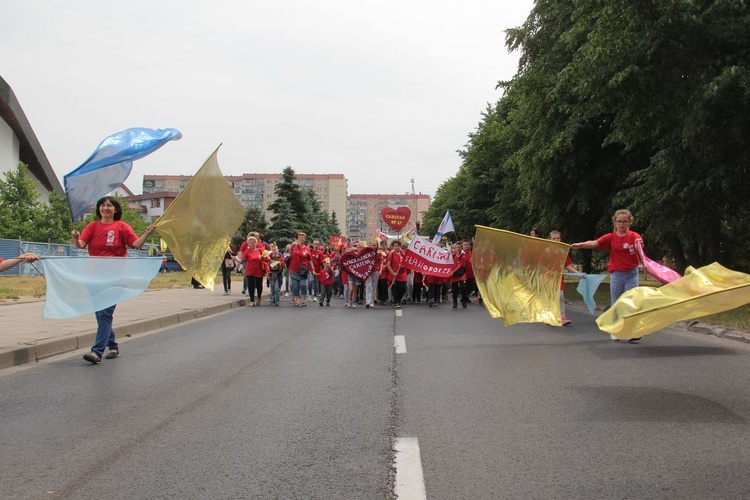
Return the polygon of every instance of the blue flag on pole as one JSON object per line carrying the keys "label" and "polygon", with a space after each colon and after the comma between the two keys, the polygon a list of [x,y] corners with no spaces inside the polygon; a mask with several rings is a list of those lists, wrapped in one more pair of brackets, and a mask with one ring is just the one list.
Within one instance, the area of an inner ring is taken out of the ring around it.
{"label": "blue flag on pole", "polygon": [[142,158],[155,151],[171,140],[179,140],[182,136],[178,129],[171,128],[163,129],[131,128],[111,135],[103,140],[92,154],[84,163],[64,177],[65,190],[73,221],[75,221],[85,213],[103,196],[111,192],[125,181],[131,172],[133,161]]}
{"label": "blue flag on pole", "polygon": [[438,244],[444,234],[455,231],[449,211],[447,211],[439,227],[433,240],[433,244]]}
{"label": "blue flag on pole", "polygon": [[43,319],[53,318],[58,319],[78,317],[101,310],[136,296],[145,291],[153,278],[157,275],[162,263],[162,257],[42,257],[47,285],[46,300],[43,312]]}

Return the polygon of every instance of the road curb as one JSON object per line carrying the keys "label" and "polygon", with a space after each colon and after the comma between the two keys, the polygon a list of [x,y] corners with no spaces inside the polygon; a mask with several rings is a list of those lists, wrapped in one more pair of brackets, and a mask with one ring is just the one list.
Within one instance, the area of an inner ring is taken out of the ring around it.
{"label": "road curb", "polygon": [[672,327],[678,329],[706,335],[713,335],[717,337],[729,339],[747,343],[750,343],[750,332],[748,332],[720,325],[702,323],[696,320],[690,320],[673,324]]}
{"label": "road curb", "polygon": [[[0,370],[42,360],[57,355],[84,349],[93,344],[96,334],[96,328],[91,330],[70,336],[40,341],[34,344],[23,345],[0,352]],[[246,299],[242,298],[227,303],[194,309],[183,312],[117,326],[116,331],[118,337],[130,337],[159,329],[173,326],[220,313],[246,305]]]}

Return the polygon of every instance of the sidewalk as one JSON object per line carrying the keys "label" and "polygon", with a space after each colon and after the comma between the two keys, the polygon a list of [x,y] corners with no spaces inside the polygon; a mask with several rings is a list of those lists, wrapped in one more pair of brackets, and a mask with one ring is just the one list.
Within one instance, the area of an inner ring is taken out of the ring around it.
{"label": "sidewalk", "polygon": [[[42,320],[44,298],[0,302],[0,369],[16,366],[79,349],[86,353],[94,342],[96,331],[96,320],[93,313],[82,317],[62,320],[58,319]],[[117,305],[114,317],[114,328],[118,338],[140,334],[229,310],[245,304],[245,297],[238,289],[229,296],[224,296],[220,285],[213,291],[189,287],[169,289],[158,291],[147,291],[140,295]]]}

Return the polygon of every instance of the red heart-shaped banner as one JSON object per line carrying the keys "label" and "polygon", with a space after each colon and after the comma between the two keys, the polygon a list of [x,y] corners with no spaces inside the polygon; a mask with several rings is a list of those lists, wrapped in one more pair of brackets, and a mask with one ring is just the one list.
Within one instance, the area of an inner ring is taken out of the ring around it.
{"label": "red heart-shaped banner", "polygon": [[381,210],[381,217],[386,224],[395,231],[398,232],[406,226],[409,220],[411,213],[409,206],[400,206],[395,209],[387,206]]}
{"label": "red heart-shaped banner", "polygon": [[373,272],[377,261],[377,252],[375,248],[366,247],[357,252],[351,252],[341,255],[339,262],[344,271],[360,280],[364,282]]}

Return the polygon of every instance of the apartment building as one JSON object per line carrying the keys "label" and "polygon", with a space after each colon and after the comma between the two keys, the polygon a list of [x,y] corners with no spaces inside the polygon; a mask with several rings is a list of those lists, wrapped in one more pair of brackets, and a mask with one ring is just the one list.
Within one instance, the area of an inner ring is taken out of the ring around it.
{"label": "apartment building", "polygon": [[[281,174],[269,174],[248,173],[237,176],[225,176],[230,186],[242,204],[246,208],[255,207],[262,211],[268,220],[274,214],[267,209],[276,199],[275,191],[276,185],[283,180]],[[347,180],[343,174],[296,174],[296,183],[304,190],[310,189],[317,195],[322,209],[329,213],[336,212],[336,216],[340,223],[346,220],[347,200]],[[143,175],[143,193],[177,193],[181,192],[193,176],[173,175]]]}
{"label": "apartment building", "polygon": [[178,193],[172,192],[155,192],[153,193],[147,193],[139,195],[131,195],[123,198],[129,203],[129,207],[137,211],[144,222],[150,223],[154,222],[160,218],[175,199]]}
{"label": "apartment building", "polygon": [[346,235],[354,239],[371,239],[375,237],[379,228],[385,233],[394,233],[385,223],[381,217],[382,209],[388,206],[395,208],[402,206],[409,207],[411,214],[404,231],[422,220],[423,213],[429,209],[431,201],[429,195],[419,194],[353,194],[348,197],[347,202]]}

